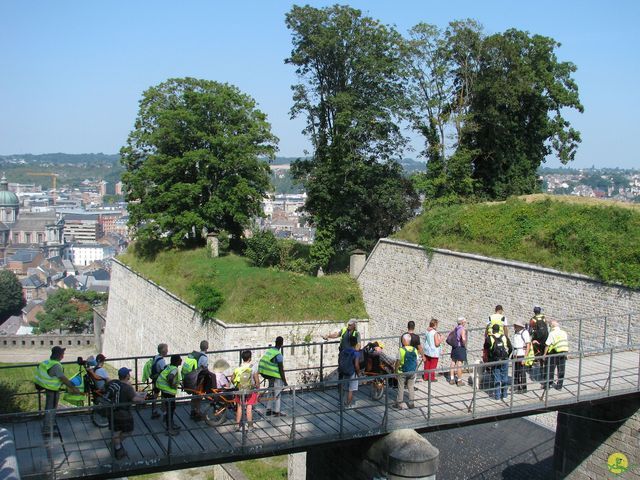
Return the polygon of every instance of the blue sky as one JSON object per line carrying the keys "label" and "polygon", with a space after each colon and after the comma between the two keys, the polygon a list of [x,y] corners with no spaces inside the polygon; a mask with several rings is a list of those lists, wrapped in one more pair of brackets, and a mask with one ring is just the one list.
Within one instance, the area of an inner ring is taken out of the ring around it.
{"label": "blue sky", "polygon": [[[3,0],[0,4],[0,154],[61,152],[72,153],[96,152],[117,153],[132,128],[141,94],[147,88],[172,77],[190,76],[231,83],[255,98],[266,113],[280,142],[280,156],[299,156],[309,144],[301,133],[303,120],[290,120],[291,86],[296,81],[293,68],[283,63],[291,49],[291,37],[283,18],[293,3],[284,1],[111,1],[107,2]],[[566,117],[582,132],[583,140],[573,167],[640,167],[640,158],[636,142],[640,134],[640,96],[637,85],[640,71],[640,1],[597,2],[593,1],[388,1],[349,1],[383,23],[393,24],[403,33],[420,20],[444,27],[452,19],[477,18],[491,34],[513,27],[552,37],[563,44],[557,53],[560,60],[570,60],[579,67],[575,75],[585,109],[584,115],[569,112]],[[336,2],[309,2],[318,8]],[[550,158],[546,165],[556,166],[560,163]]]}

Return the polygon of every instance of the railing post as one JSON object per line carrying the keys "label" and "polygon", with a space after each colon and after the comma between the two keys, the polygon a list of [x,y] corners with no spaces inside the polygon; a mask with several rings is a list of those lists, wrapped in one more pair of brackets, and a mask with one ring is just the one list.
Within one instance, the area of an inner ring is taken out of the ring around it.
{"label": "railing post", "polygon": [[293,442],[295,440],[296,426],[296,389],[295,384],[292,389],[292,422],[291,427],[290,438]]}
{"label": "railing post", "polygon": [[428,383],[428,396],[427,401],[428,399],[427,412],[427,421],[429,425],[431,418],[431,401],[432,383],[434,383],[430,380],[426,383]]}
{"label": "railing post", "polygon": [[603,338],[603,342],[602,349],[604,350],[606,347],[607,334],[608,318],[606,315],[604,318],[605,322],[604,325]]}
{"label": "railing post", "polygon": [[136,388],[136,390],[139,385],[138,382],[139,382],[138,369],[138,357],[135,357],[134,365],[134,369],[135,379],[134,384]]}
{"label": "railing post", "polygon": [[[512,373],[510,385],[510,412],[514,411],[513,410],[514,385],[515,373],[515,363],[518,359],[511,359],[510,363],[511,365],[511,371]],[[509,375],[507,371],[507,378],[509,378]]]}
{"label": "railing post", "polygon": [[471,409],[472,417],[473,418],[475,418],[476,397],[477,393],[477,386],[478,382],[477,378],[478,364],[474,364],[473,368],[474,372],[473,377],[473,386],[472,403],[469,408]]}
{"label": "railing post", "polygon": [[242,451],[245,452],[246,440],[246,425],[248,420],[246,414],[246,391],[244,390],[242,391],[241,404],[241,443]]}
{"label": "railing post", "polygon": [[545,380],[545,391],[544,389],[545,397],[545,408],[547,407],[548,403],[548,394],[551,387],[550,384],[550,363],[551,358],[547,356],[546,361],[546,376],[544,380]]}
{"label": "railing post", "polygon": [[613,359],[614,348],[612,346],[610,353],[609,371],[608,378],[608,389],[607,396],[611,396],[612,371]]}
{"label": "railing post", "polygon": [[[383,425],[384,430],[387,430],[388,422],[388,410],[389,404],[388,400],[389,384],[388,378],[384,378],[385,400],[385,405],[383,419],[382,423]],[[639,386],[640,384],[640,376],[639,378]]]}
{"label": "railing post", "polygon": [[583,353],[584,352],[580,351],[579,354],[578,378],[577,393],[576,398],[576,402],[580,402],[581,384],[582,379],[581,377],[582,373]]}
{"label": "railing post", "polygon": [[340,430],[339,431],[340,438],[341,437],[343,436],[343,422],[344,410],[343,389],[343,381],[341,378],[338,385],[339,389],[340,414],[339,423]]}
{"label": "railing post", "polygon": [[161,410],[164,409],[164,411],[167,416],[167,427],[168,431],[167,432],[168,436],[167,455],[169,463],[171,465],[172,445],[173,441],[172,439],[173,435],[169,433],[169,425],[172,424],[171,419],[169,415],[169,405],[167,399],[163,399],[161,395]]}
{"label": "railing post", "polygon": [[320,363],[319,378],[320,382],[323,382],[324,378],[324,364],[323,366],[324,360],[324,343],[320,343]]}
{"label": "railing post", "polygon": [[583,320],[582,316],[579,320],[578,342],[578,348],[581,352],[583,350],[582,339],[582,330],[583,324]]}
{"label": "railing post", "polygon": [[632,342],[631,341],[631,313],[630,313],[626,316],[628,316],[627,329],[627,346],[630,346]]}

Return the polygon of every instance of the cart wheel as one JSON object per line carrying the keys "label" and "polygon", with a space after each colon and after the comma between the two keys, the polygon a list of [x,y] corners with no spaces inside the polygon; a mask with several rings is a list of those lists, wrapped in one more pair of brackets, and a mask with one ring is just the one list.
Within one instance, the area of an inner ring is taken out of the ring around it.
{"label": "cart wheel", "polygon": [[92,423],[96,426],[100,428],[106,428],[109,424],[109,412],[107,408],[96,408],[91,411],[91,417]]}
{"label": "cart wheel", "polygon": [[225,423],[227,419],[227,406],[214,403],[210,403],[206,409],[204,414],[206,423],[211,426],[219,426]]}

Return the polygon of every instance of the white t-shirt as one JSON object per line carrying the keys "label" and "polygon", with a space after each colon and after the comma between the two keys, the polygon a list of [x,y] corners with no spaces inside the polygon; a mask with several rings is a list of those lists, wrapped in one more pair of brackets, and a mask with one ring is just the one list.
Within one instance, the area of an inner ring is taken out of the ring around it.
{"label": "white t-shirt", "polygon": [[526,353],[526,344],[531,342],[530,333],[524,329],[514,334],[513,344],[514,352],[514,356],[519,357],[524,357]]}

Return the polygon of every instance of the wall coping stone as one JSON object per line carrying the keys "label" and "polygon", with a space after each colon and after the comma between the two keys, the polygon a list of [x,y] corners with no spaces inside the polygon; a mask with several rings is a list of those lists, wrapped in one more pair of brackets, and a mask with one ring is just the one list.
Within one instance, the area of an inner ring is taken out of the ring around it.
{"label": "wall coping stone", "polygon": [[[640,289],[636,289],[617,283],[610,284],[583,274],[566,272],[561,271],[550,268],[524,262],[509,260],[450,250],[437,248],[431,248],[430,251],[444,255],[454,256],[464,258],[490,263],[518,268],[523,270],[536,271],[566,278],[589,282],[606,287],[611,287],[623,289],[632,292],[638,292]],[[426,253],[425,248],[421,245],[409,242],[387,238],[380,238],[369,256],[361,273],[365,271],[368,263],[380,243],[384,243],[422,251]]]}

